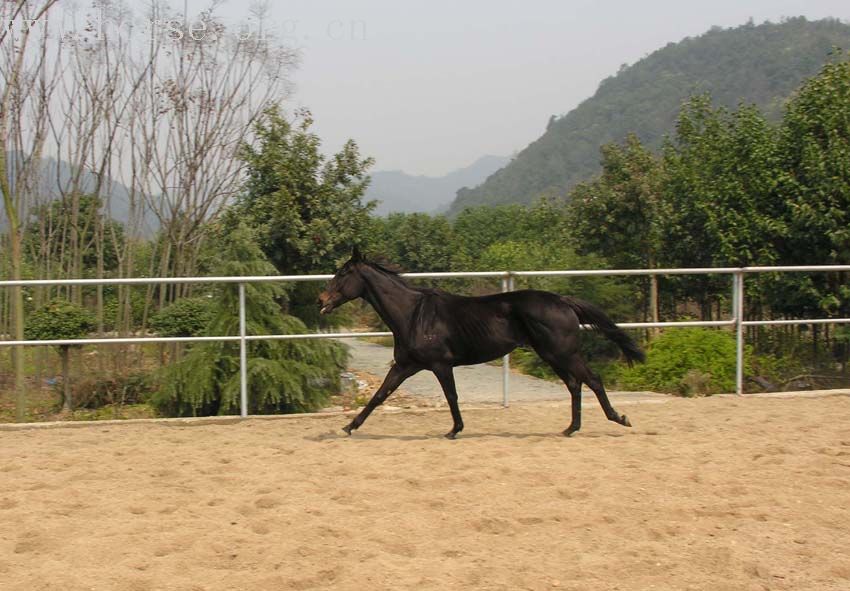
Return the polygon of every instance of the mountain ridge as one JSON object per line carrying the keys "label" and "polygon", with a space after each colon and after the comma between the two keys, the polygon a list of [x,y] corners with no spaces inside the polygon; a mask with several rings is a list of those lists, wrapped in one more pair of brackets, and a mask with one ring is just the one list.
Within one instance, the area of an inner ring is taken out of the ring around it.
{"label": "mountain ridge", "polygon": [[445,210],[453,200],[457,191],[463,187],[474,186],[486,180],[489,176],[509,162],[509,158],[493,155],[487,155],[477,158],[471,165],[451,171],[443,176],[413,175],[400,170],[389,170],[377,171],[371,174],[371,181],[363,201],[379,200],[375,215],[385,215],[396,212],[405,213],[421,212],[426,213],[433,213]]}
{"label": "mountain ridge", "polygon": [[[42,157],[39,163],[40,173],[39,188],[47,198],[44,203],[61,199],[60,187],[68,186],[73,173],[72,165],[63,160],[50,155]],[[113,179],[107,179],[101,195],[106,198],[107,214],[109,218],[126,225],[130,216],[130,189],[122,183]],[[143,237],[152,237],[159,228],[158,219],[148,208],[144,207],[142,223],[139,229]],[[93,191],[97,184],[95,174],[85,170],[80,177],[80,190],[84,193]],[[0,230],[5,230],[7,226],[7,218],[4,211],[0,218]],[[18,155],[14,152],[8,152],[7,157],[9,162],[14,162]],[[11,182],[14,186],[14,167],[12,167]]]}
{"label": "mountain ridge", "polygon": [[530,203],[543,196],[560,197],[576,184],[590,178],[599,171],[599,148],[605,143],[622,141],[628,133],[635,133],[649,148],[658,149],[667,134],[671,133],[681,104],[690,96],[709,92],[716,104],[734,108],[740,103],[755,103],[773,120],[781,114],[783,104],[804,79],[815,75],[835,47],[850,48],[850,25],[836,19],[809,21],[803,17],[794,17],[778,23],[748,24],[732,28],[714,27],[702,35],[666,45],[601,81],[595,93],[563,116],[551,118],[544,133],[520,152],[508,165],[494,173],[479,186],[459,190],[449,210],[451,216],[470,206]]}

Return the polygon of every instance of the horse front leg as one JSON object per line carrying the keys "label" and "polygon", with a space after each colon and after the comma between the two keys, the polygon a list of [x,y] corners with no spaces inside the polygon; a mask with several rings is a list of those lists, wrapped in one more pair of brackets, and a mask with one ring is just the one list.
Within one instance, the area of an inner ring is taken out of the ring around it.
{"label": "horse front leg", "polygon": [[438,379],[450,408],[453,420],[453,427],[451,431],[445,434],[445,437],[449,439],[455,439],[457,434],[463,430],[464,426],[458,404],[458,399],[452,367],[441,367],[433,370],[434,373]]}
{"label": "horse front leg", "polygon": [[343,431],[350,435],[352,430],[358,429],[375,408],[383,403],[389,395],[399,387],[402,382],[422,369],[414,366],[400,366],[394,362],[380,387],[361,411],[347,426],[343,427]]}

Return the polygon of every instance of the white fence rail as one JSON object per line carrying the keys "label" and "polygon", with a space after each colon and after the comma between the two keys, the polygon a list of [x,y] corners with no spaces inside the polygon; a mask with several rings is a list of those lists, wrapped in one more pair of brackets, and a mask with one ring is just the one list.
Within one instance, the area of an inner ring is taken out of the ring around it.
{"label": "white fence rail", "polygon": [[[850,265],[823,265],[815,266],[692,268],[656,269],[459,272],[405,273],[403,277],[427,279],[470,278],[487,278],[500,279],[502,291],[512,291],[516,277],[597,277],[653,275],[728,275],[732,277],[732,317],[726,320],[710,321],[650,322],[618,323],[623,328],[720,327],[726,326],[733,327],[736,333],[736,394],[743,394],[744,328],[749,326],[795,325],[806,324],[850,324],[850,318],[827,318],[780,320],[745,320],[744,314],[745,275],[765,273],[813,273],[850,271]],[[331,280],[332,275],[286,275],[282,276],[254,276],[98,279],[42,280],[0,281],[0,288],[84,285],[122,285],[236,283],[239,289],[239,335],[191,337],[141,337],[56,340],[0,340],[0,347],[62,345],[128,344],[227,341],[240,343],[240,415],[248,417],[247,343],[255,340],[377,337],[393,335],[389,332],[354,332],[275,335],[249,335],[246,331],[245,308],[245,285],[249,283],[323,281]],[[502,387],[503,391],[502,402],[506,407],[509,402],[509,354],[503,357]]]}

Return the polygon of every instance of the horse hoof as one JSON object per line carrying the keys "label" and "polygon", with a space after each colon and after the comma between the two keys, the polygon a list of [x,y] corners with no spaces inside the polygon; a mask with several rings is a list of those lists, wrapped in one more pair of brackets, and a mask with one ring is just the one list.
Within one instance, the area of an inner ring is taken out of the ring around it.
{"label": "horse hoof", "polygon": [[456,433],[454,432],[449,432],[444,435],[445,438],[451,440],[455,440],[456,438]]}
{"label": "horse hoof", "polygon": [[580,429],[577,428],[567,428],[562,432],[563,436],[568,437],[570,437]]}
{"label": "horse hoof", "polygon": [[624,426],[628,427],[632,427],[632,425],[626,415],[622,415],[621,420],[621,424]]}
{"label": "horse hoof", "polygon": [[349,436],[351,436],[352,427],[351,425],[347,425],[341,429]]}

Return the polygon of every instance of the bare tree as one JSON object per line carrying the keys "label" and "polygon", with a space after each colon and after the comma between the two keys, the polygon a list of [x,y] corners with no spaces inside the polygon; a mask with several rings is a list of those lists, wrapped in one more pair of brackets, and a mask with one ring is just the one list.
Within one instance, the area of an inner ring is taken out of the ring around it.
{"label": "bare tree", "polygon": [[[159,254],[159,273],[164,276],[184,276],[195,272],[205,222],[215,217],[240,186],[242,165],[236,151],[248,135],[254,121],[270,103],[281,100],[288,88],[287,75],[298,57],[294,52],[254,32],[250,36],[229,29],[214,15],[214,6],[191,21],[184,15],[169,15],[162,6],[155,6],[151,21],[168,24],[156,37],[158,42],[150,46],[150,62],[154,63],[143,94],[146,102],[145,117],[136,119],[137,156],[150,164],[145,196],[161,227],[163,240]],[[161,291],[160,303],[180,295],[182,286],[174,286],[170,294]],[[256,8],[255,17],[262,23],[264,9]]]}
{"label": "bare tree", "polygon": [[[48,37],[47,14],[58,0],[19,0],[0,2],[0,16],[5,25],[0,33],[0,149],[0,188],[7,220],[11,279],[20,281],[22,274],[22,245],[28,199],[40,176],[42,151],[46,135],[46,121],[50,100],[51,78],[48,60]],[[23,349],[12,348],[16,390],[16,419],[23,420],[25,407]],[[23,340],[24,318],[22,288],[14,287],[10,301],[11,329],[15,339]]]}
{"label": "bare tree", "polygon": [[[43,277],[82,277],[85,261],[95,258],[94,275],[99,279],[106,275],[105,259],[117,260],[117,276],[132,276],[137,266],[134,248],[146,234],[145,222],[154,217],[161,233],[147,273],[173,277],[195,273],[205,225],[240,188],[242,164],[236,152],[250,134],[255,119],[273,102],[281,101],[289,90],[288,75],[298,55],[262,32],[265,10],[261,4],[252,9],[258,26],[248,33],[225,25],[215,14],[217,3],[194,19],[175,12],[160,0],[151,0],[140,20],[135,20],[122,0],[94,0],[80,18],[71,8],[58,13],[63,19],[63,36],[51,38],[46,24],[37,38],[34,23],[44,19],[57,0],[0,0],[0,17],[19,25],[0,30],[2,85],[0,95],[0,184],[6,215],[9,277],[21,278],[24,237],[31,209],[39,211],[27,251]],[[19,288],[0,301],[0,328],[7,324],[15,339],[23,336],[23,294]],[[129,188],[127,219],[120,237],[110,219],[114,184],[119,182]],[[131,288],[118,290],[119,312],[116,324],[122,333],[131,330]],[[54,186],[42,188],[44,144],[55,159]],[[14,354],[20,419],[24,413],[22,355]],[[160,306],[191,287],[175,286],[169,290],[149,290],[148,303],[157,292]],[[105,332],[103,288],[96,292],[98,331]],[[65,295],[82,304],[82,288],[73,286]],[[50,289],[35,294],[38,301],[53,297]],[[138,28],[147,28],[145,37],[137,34]]]}
{"label": "bare tree", "polygon": [[[126,117],[150,65],[135,73],[129,66],[131,45],[122,27],[131,15],[118,0],[95,0],[81,22],[74,21],[63,38],[66,49],[60,97],[51,111],[51,128],[57,151],[62,157],[57,166],[66,166],[71,170],[67,178],[62,178],[57,169],[58,192],[65,213],[63,221],[61,247],[69,250],[58,257],[65,265],[64,272],[70,277],[81,277],[83,258],[94,253],[96,261],[95,277],[104,278],[104,261],[107,254],[114,255],[122,263],[125,259],[124,245],[115,234],[114,226],[105,222],[111,218],[111,200],[116,179],[122,177],[123,171],[116,156],[123,152],[122,147],[128,142]],[[99,333],[104,333],[103,303],[103,288],[99,285],[96,292],[97,325]],[[130,226],[139,219],[133,209],[138,203],[131,199],[127,222]],[[84,195],[94,197],[85,202],[87,207],[81,210],[81,199]],[[81,293],[78,288],[72,295],[73,300],[80,302]],[[106,254],[107,247],[116,251]]]}

